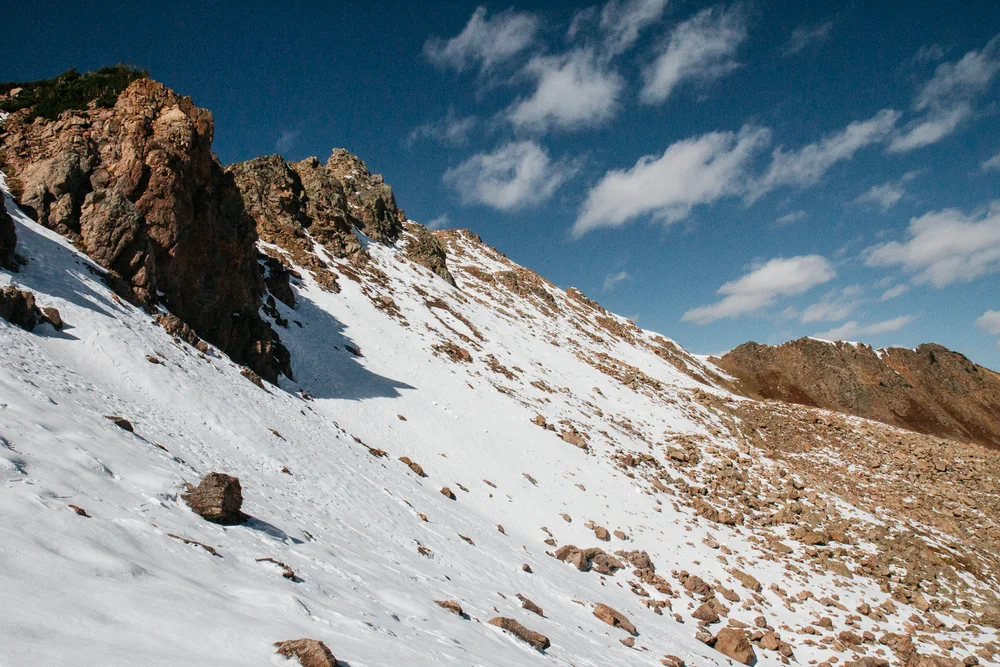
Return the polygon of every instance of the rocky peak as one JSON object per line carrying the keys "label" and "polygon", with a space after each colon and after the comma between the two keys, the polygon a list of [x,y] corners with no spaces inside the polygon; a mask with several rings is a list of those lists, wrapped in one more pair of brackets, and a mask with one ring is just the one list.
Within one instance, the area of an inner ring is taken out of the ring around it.
{"label": "rocky peak", "polygon": [[240,193],[211,152],[214,125],[211,113],[155,81],[141,77],[123,90],[112,107],[95,106],[62,111],[55,120],[33,115],[30,107],[15,112],[6,120],[2,139],[5,172],[22,209],[42,224],[66,236],[108,271],[116,291],[131,302],[152,309],[161,304],[190,325],[199,335],[273,382],[281,371],[289,375],[288,354],[273,331],[258,315],[265,289],[257,260],[255,224],[245,210]]}
{"label": "rocky peak", "polygon": [[1000,447],[1000,426],[995,417],[1000,411],[1000,374],[975,364],[962,355],[935,344],[920,345],[914,350],[903,348],[873,349],[870,345],[803,338],[774,347],[751,342],[736,348],[715,362],[738,379],[739,390],[750,397],[772,399],[834,410],[891,424],[927,434]]}
{"label": "rocky peak", "polygon": [[404,212],[397,207],[391,187],[385,183],[382,176],[378,174],[371,174],[363,161],[345,149],[337,148],[332,153],[326,164],[326,169],[343,184],[351,212],[361,223],[361,228],[367,236],[378,241],[391,242],[398,239],[403,230],[403,224],[406,219]]}

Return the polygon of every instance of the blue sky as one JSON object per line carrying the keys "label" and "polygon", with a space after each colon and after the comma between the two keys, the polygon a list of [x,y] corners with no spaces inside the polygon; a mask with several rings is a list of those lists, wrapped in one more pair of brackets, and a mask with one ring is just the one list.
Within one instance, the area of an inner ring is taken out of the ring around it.
{"label": "blue sky", "polygon": [[1000,7],[994,2],[805,3],[788,1],[708,4],[657,0],[613,0],[602,4],[558,3],[255,3],[90,4],[86,11],[65,12],[61,3],[33,2],[31,12],[5,13],[0,49],[0,80],[24,80],[121,61],[134,62],[216,114],[215,149],[225,164],[277,151],[293,160],[346,146],[384,175],[412,220],[471,229],[514,259],[564,287],[577,286],[604,305],[701,353],[721,352],[747,340],[774,343],[806,334],[860,340],[879,346],[936,341],[1000,369]]}

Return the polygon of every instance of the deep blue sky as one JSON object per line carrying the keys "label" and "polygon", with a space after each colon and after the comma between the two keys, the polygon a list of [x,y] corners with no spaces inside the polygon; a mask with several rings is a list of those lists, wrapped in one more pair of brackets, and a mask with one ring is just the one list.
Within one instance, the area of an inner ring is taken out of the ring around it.
{"label": "deep blue sky", "polygon": [[[789,1],[718,4],[614,0],[606,4],[525,2],[516,4],[442,3],[187,3],[126,4],[98,2],[67,12],[64,3],[34,2],[29,11],[4,12],[0,44],[0,80],[28,80],[123,61],[135,63],[216,115],[215,149],[225,164],[277,151],[293,160],[345,146],[385,176],[411,219],[470,228],[508,255],[564,287],[575,285],[607,306],[702,353],[720,352],[749,339],[772,343],[817,333],[885,345],[937,341],[1000,369],[999,280],[1000,196],[1000,130],[1000,6],[995,2],[806,3]],[[639,26],[633,40],[614,27]],[[523,169],[513,184],[504,167]]]}

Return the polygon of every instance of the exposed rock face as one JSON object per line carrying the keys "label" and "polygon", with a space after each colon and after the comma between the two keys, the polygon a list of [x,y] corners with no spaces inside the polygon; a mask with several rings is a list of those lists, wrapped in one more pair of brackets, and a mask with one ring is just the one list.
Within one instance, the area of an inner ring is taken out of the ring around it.
{"label": "exposed rock face", "polygon": [[17,239],[16,232],[13,220],[7,211],[2,193],[0,193],[0,267],[9,269],[16,268],[15,248]]}
{"label": "exposed rock face", "polygon": [[310,639],[280,641],[274,644],[278,654],[287,658],[296,658],[303,667],[337,667],[338,663],[331,650],[321,641]]}
{"label": "exposed rock face", "polygon": [[720,366],[738,378],[741,391],[750,397],[772,399],[835,410],[880,421],[926,434],[979,443],[994,448],[1000,447],[1000,422],[995,418],[1000,412],[1000,374],[975,364],[962,355],[935,344],[920,345],[915,350],[892,348],[876,351],[869,346],[838,342],[834,344],[810,338],[803,338],[775,347],[748,342],[716,360]]}
{"label": "exposed rock face", "polygon": [[245,518],[241,511],[243,499],[241,485],[238,478],[220,473],[214,472],[208,474],[197,487],[191,489],[183,498],[193,511],[209,521],[220,524],[229,525],[240,523]]}
{"label": "exposed rock face", "polygon": [[26,122],[27,109],[12,114],[6,122],[3,143],[7,175],[18,180],[20,206],[40,223],[66,236],[112,274],[112,285],[120,295],[149,309],[161,302],[207,340],[273,382],[282,371],[289,376],[288,357],[276,334],[258,315],[265,287],[257,263],[255,227],[234,184],[211,153],[214,124],[210,113],[151,79],[139,79],[122,92],[113,108],[66,111],[56,120]]}
{"label": "exposed rock face", "polygon": [[426,267],[454,286],[455,280],[447,266],[447,254],[443,243],[430,231],[423,226],[409,221],[405,226],[408,235],[405,247],[406,256],[416,263]]}
{"label": "exposed rock face", "polygon": [[598,603],[593,612],[594,616],[611,626],[621,628],[635,637],[639,634],[632,622],[620,612],[602,603]]}
{"label": "exposed rock face", "polygon": [[368,237],[381,242],[394,242],[401,235],[406,218],[404,212],[397,207],[391,187],[386,184],[380,174],[371,175],[363,161],[345,149],[337,148],[332,153],[326,164],[326,170],[342,184],[352,213],[361,223],[360,228]]}
{"label": "exposed rock face", "polygon": [[548,638],[540,633],[530,630],[514,619],[506,617],[496,617],[487,622],[490,624],[501,628],[527,643],[537,650],[543,651],[550,647],[550,642]]}
{"label": "exposed rock face", "polygon": [[0,289],[0,317],[15,325],[31,332],[45,317],[36,305],[34,295],[30,292],[20,290],[12,286]]}

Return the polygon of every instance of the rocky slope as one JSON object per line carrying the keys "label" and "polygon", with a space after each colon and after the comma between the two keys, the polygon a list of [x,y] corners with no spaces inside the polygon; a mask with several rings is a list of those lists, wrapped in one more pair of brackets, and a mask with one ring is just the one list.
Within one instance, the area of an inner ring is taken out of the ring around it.
{"label": "rocky slope", "polygon": [[963,355],[934,344],[919,345],[915,350],[904,348],[874,349],[868,345],[803,338],[774,347],[750,342],[737,348],[715,361],[739,380],[740,391],[750,396],[826,408],[899,426],[922,433],[1000,448],[1000,374],[973,363]]}
{"label": "rocky slope", "polygon": [[[108,285],[121,289],[98,252],[114,237],[88,237],[11,207],[24,264],[18,273],[0,270],[0,286],[33,295],[41,308],[58,308],[66,326],[0,327],[0,590],[11,613],[0,614],[0,664],[284,664],[295,655],[302,665],[669,665],[783,664],[936,667],[1000,663],[1000,451],[791,402],[754,400],[729,390],[740,379],[608,311],[575,289],[562,290],[463,230],[429,231],[404,217],[386,185],[353,156],[337,150],[327,163],[261,158],[226,169],[238,208],[257,228],[250,283],[261,280],[259,317],[281,328],[290,372],[272,385],[248,381],[239,357],[213,345],[192,346],[163,330],[148,311],[116,298]],[[45,137],[66,120],[119,110],[128,93],[110,110],[69,111],[54,123],[33,121]]]}

